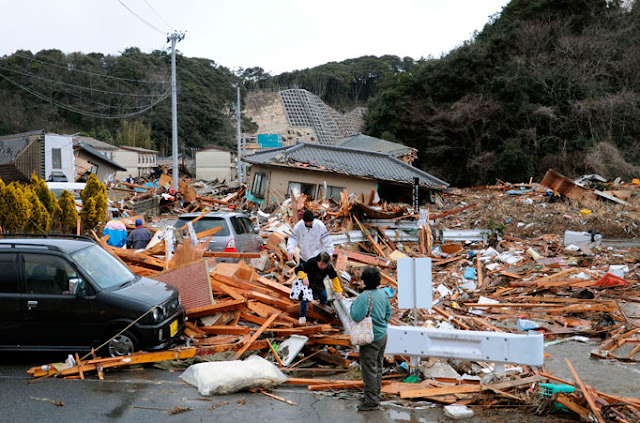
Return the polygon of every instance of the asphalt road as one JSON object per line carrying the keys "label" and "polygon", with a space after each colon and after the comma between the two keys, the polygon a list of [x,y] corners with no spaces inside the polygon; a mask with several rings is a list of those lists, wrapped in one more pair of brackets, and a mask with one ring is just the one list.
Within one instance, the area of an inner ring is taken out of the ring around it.
{"label": "asphalt road", "polygon": [[[373,423],[390,422],[423,423],[450,421],[442,414],[442,407],[426,403],[414,403],[415,408],[407,408],[391,403],[385,403],[381,410],[364,413],[355,411],[358,401],[357,394],[312,393],[304,387],[282,386],[271,392],[298,404],[294,406],[257,394],[245,392],[229,395],[201,397],[196,389],[179,379],[180,372],[171,372],[153,368],[125,369],[112,370],[105,373],[105,380],[100,380],[94,375],[89,375],[86,381],[51,378],[32,383],[26,372],[28,368],[57,360],[62,361],[66,355],[38,353],[0,353],[0,422],[120,422],[143,423],[174,422],[281,422],[327,423],[332,422],[362,422]],[[483,422],[508,422],[518,415],[521,422],[559,422],[557,418],[497,411],[493,415],[479,409],[479,415],[468,421]],[[168,412],[175,407],[187,407],[193,410],[172,415]],[[49,400],[63,402],[63,406],[54,405]]]}

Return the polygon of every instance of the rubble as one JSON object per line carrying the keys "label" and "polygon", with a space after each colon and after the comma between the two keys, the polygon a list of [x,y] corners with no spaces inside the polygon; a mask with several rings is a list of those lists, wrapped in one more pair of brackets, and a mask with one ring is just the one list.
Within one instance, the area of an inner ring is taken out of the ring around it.
{"label": "rubble", "polygon": [[[66,369],[38,367],[29,371],[34,378],[55,374],[71,377],[99,369],[130,363],[229,352],[235,360],[257,353],[276,363],[289,378],[286,384],[305,385],[312,391],[360,389],[362,380],[334,379],[332,375],[347,374],[359,357],[332,308],[315,302],[309,308],[310,325],[298,325],[298,303],[289,299],[295,264],[288,261],[285,243],[300,210],[310,209],[327,225],[336,246],[334,264],[347,296],[354,296],[364,288],[358,274],[366,264],[380,268],[383,285],[393,294],[397,287],[397,259],[405,257],[431,257],[433,269],[433,310],[417,310],[418,326],[515,333],[532,329],[543,331],[549,343],[578,337],[604,340],[590,355],[595,358],[631,363],[640,362],[640,329],[636,304],[640,302],[640,248],[607,247],[607,239],[638,237],[638,184],[609,184],[597,178],[583,178],[581,182],[596,181],[598,190],[577,184],[550,170],[540,184],[500,184],[445,193],[446,209],[421,213],[403,204],[372,204],[375,195],[341,193],[339,199],[308,200],[304,195],[287,199],[269,213],[261,211],[254,214],[266,246],[260,253],[214,253],[205,250],[212,232],[176,240],[176,247],[156,236],[145,250],[133,251],[110,247],[98,236],[98,241],[137,273],[174,284],[181,290],[188,317],[185,333],[189,346],[160,353],[140,353],[127,358],[83,360]],[[548,398],[583,417],[592,416],[601,422],[605,414],[617,421],[637,421],[640,414],[640,400],[603,393],[583,383],[569,361],[574,381],[562,380],[538,368],[508,366],[500,380],[488,381],[487,374],[496,379],[490,362],[469,362],[463,377],[458,368],[440,360],[434,368],[423,362],[419,383],[406,383],[409,357],[387,356],[382,393],[398,401],[419,398],[456,407],[447,410],[454,419],[467,415],[464,405],[534,405],[541,409]],[[160,209],[174,213],[249,208],[242,186],[229,190],[219,184],[183,183],[179,193],[169,193],[160,177],[157,188],[118,182],[111,188],[127,195],[116,207],[133,212],[137,203],[162,193],[174,197],[160,201]],[[397,297],[392,296],[392,325],[414,324],[411,310],[398,309]],[[574,392],[541,393],[546,382],[575,386]],[[238,263],[215,263],[215,258],[240,258]],[[580,213],[586,205],[592,213]],[[158,234],[162,229],[146,226]],[[190,269],[198,269],[197,278]]]}

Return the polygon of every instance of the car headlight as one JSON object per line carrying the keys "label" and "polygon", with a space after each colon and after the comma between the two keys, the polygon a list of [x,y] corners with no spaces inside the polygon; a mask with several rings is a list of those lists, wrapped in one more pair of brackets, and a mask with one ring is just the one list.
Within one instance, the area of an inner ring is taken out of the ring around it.
{"label": "car headlight", "polygon": [[163,313],[161,309],[159,307],[155,307],[152,313],[153,319],[157,322],[161,321],[163,317]]}

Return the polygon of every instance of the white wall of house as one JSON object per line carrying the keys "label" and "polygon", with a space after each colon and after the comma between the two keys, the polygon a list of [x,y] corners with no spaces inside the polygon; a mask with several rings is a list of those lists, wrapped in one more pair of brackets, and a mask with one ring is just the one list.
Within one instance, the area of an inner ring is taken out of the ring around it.
{"label": "white wall of house", "polygon": [[120,171],[116,172],[115,178],[121,180],[130,176],[137,177],[139,176],[138,153],[134,151],[120,149],[113,152],[112,160],[119,164],[128,169],[125,171]]}
{"label": "white wall of house", "polygon": [[68,182],[75,182],[75,172],[72,136],[54,135],[45,134],[45,179],[48,179],[53,171],[59,171],[64,173],[67,178]]}
{"label": "white wall of house", "polygon": [[236,178],[235,173],[235,166],[232,172],[232,157],[231,152],[218,150],[204,150],[195,152],[196,179],[205,180],[213,180],[217,178],[219,181],[225,180],[228,182]]}

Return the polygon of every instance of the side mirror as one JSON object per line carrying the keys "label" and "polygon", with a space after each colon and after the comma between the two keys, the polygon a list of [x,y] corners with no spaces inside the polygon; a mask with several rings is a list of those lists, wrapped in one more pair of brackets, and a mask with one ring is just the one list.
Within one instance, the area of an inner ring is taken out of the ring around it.
{"label": "side mirror", "polygon": [[76,295],[84,291],[84,285],[81,279],[77,278],[72,278],[70,279],[69,280],[69,293],[72,295]]}

